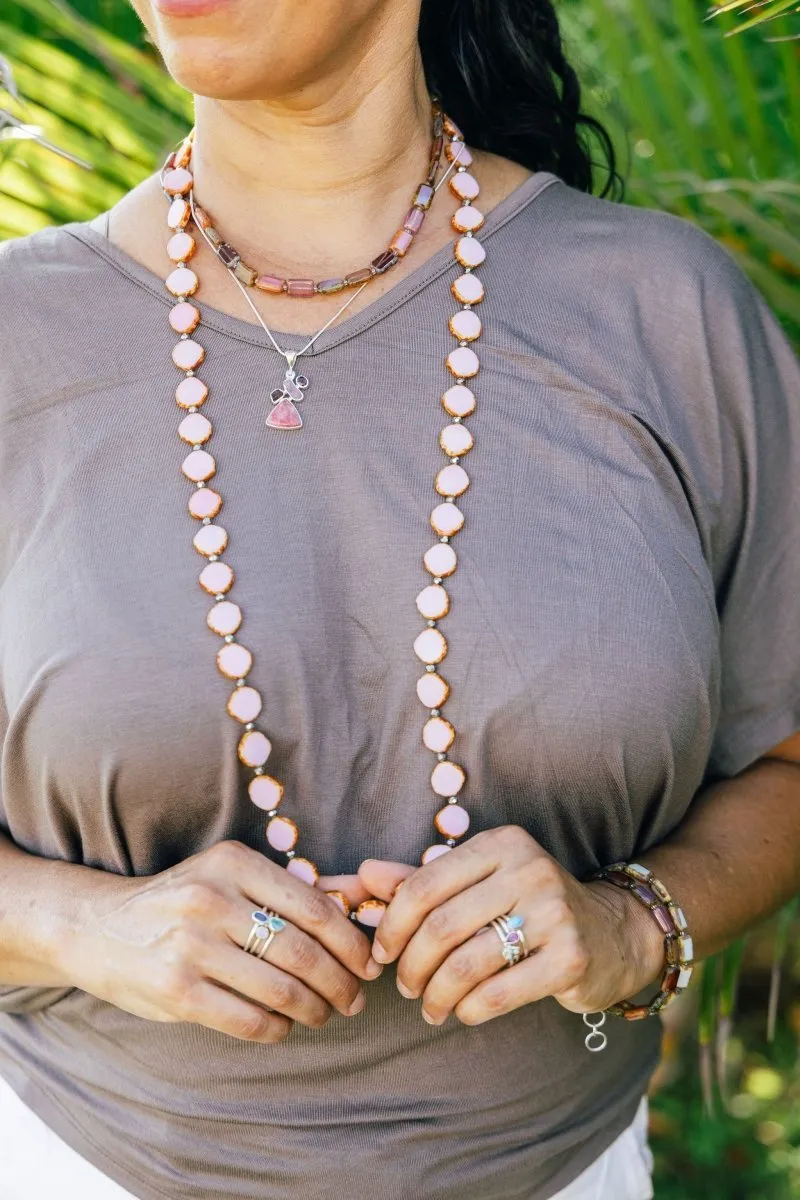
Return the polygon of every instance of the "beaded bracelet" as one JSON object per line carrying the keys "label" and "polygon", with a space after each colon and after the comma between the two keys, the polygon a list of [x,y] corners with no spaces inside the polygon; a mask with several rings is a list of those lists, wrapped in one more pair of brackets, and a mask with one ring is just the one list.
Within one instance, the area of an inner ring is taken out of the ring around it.
{"label": "beaded bracelet", "polygon": [[693,942],[687,931],[687,923],[683,911],[673,900],[663,883],[647,868],[637,863],[615,863],[605,868],[595,875],[595,879],[604,881],[631,892],[640,903],[650,911],[664,936],[666,965],[658,993],[647,1005],[638,1005],[628,1000],[623,1000],[604,1011],[629,1020],[639,1020],[659,1013],[688,986],[693,970]]}

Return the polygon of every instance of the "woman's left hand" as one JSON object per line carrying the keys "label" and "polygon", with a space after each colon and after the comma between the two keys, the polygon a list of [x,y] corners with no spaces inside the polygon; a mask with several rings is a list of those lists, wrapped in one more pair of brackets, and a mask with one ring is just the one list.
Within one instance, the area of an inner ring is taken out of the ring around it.
{"label": "woman's left hand", "polygon": [[[397,960],[397,987],[406,998],[422,997],[424,1018],[438,1026],[453,1012],[464,1024],[475,1025],[551,995],[565,1008],[576,1013],[597,1011],[636,993],[660,975],[665,947],[656,924],[634,898],[606,883],[580,884],[521,827],[503,826],[481,833],[421,868],[372,860],[363,863],[358,875],[367,893],[390,901],[373,944],[373,957],[382,964]],[[488,926],[495,917],[512,914],[522,917],[528,957],[505,970],[500,939]]]}

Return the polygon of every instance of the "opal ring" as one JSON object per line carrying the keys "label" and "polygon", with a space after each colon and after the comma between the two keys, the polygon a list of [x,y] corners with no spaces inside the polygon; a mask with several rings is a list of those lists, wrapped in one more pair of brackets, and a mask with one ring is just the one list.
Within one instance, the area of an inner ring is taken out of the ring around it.
{"label": "opal ring", "polygon": [[519,915],[505,915],[494,919],[490,924],[490,928],[494,930],[501,942],[503,959],[507,966],[513,966],[528,955],[528,950],[522,928],[525,920]]}
{"label": "opal ring", "polygon": [[251,915],[252,924],[250,932],[244,946],[244,950],[260,958],[264,958],[267,950],[277,934],[286,928],[286,922],[277,913],[270,911],[255,910]]}

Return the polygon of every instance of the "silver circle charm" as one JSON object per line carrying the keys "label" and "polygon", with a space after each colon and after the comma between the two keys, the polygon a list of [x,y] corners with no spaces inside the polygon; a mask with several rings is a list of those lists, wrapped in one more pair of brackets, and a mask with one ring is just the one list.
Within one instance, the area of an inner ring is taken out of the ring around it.
{"label": "silver circle charm", "polygon": [[585,1046],[589,1052],[600,1052],[604,1050],[608,1043],[607,1035],[601,1030],[606,1021],[606,1012],[596,1012],[594,1013],[584,1013],[582,1017],[584,1023],[590,1031],[585,1038]]}

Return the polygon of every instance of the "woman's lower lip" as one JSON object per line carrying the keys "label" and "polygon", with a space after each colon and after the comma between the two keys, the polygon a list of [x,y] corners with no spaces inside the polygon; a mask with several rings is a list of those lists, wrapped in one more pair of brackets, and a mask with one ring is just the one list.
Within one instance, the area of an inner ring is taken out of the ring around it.
{"label": "woman's lower lip", "polygon": [[154,5],[158,12],[165,16],[178,17],[189,17],[206,15],[229,6],[235,0],[154,0]]}

